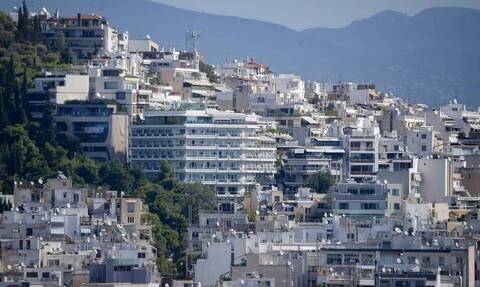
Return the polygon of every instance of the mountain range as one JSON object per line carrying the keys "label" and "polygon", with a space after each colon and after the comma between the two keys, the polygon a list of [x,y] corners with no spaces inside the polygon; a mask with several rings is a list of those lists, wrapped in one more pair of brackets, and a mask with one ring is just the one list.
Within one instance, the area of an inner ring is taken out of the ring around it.
{"label": "mountain range", "polygon": [[[253,58],[268,65],[277,73],[297,73],[306,79],[335,82],[342,81],[373,82],[383,91],[392,91],[398,96],[417,102],[423,102],[433,105],[441,104],[455,98],[471,106],[480,106],[480,36],[480,10],[452,7],[443,7],[426,9],[412,16],[393,11],[384,11],[365,19],[355,21],[343,28],[314,28],[298,31],[276,24],[228,16],[223,16],[185,10],[146,0],[26,0],[30,10],[39,10],[44,6],[51,12],[58,8],[62,16],[80,13],[96,13],[107,17],[110,23],[122,31],[129,31],[130,38],[142,38],[148,35],[165,47],[185,48],[185,31],[201,31],[197,46],[209,64],[217,64],[229,59]],[[7,12],[20,5],[21,0],[1,0],[0,9]]]}

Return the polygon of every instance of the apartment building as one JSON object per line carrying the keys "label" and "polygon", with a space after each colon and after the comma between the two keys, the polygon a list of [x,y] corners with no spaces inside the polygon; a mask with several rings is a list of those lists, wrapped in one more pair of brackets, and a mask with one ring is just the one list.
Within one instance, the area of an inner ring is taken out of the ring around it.
{"label": "apartment building", "polygon": [[129,116],[125,113],[117,112],[116,105],[97,103],[81,102],[77,103],[63,104],[58,106],[56,115],[57,127],[57,133],[64,137],[75,138],[80,141],[84,153],[90,157],[101,161],[116,160],[125,161],[126,157],[128,144],[127,140],[128,136]]}
{"label": "apartment building", "polygon": [[283,159],[283,167],[280,174],[281,176],[279,181],[283,184],[284,192],[291,194],[297,192],[298,188],[305,187],[308,183],[310,177],[321,171],[327,171],[331,173],[336,180],[341,180],[343,175],[343,169],[345,150],[341,147],[310,147],[308,148],[296,148],[288,152]]}
{"label": "apartment building", "polygon": [[433,127],[423,126],[416,128],[407,130],[405,140],[408,151],[413,154],[424,157],[428,155],[437,154],[442,151],[443,146],[443,142],[441,138],[439,133],[435,131]]}
{"label": "apartment building", "polygon": [[87,75],[73,74],[69,74],[65,72],[44,72],[43,74],[33,79],[34,88],[28,89],[28,97],[30,108],[30,113],[33,118],[41,118],[43,113],[46,101],[49,100],[54,104],[63,104],[68,101],[73,100],[88,100],[89,96],[89,80]]}
{"label": "apartment building", "polygon": [[378,170],[379,148],[379,136],[374,133],[373,129],[366,128],[364,129],[358,129],[352,130],[350,134],[346,136],[346,145],[348,150],[349,158],[348,164],[347,177],[360,182],[377,178],[375,177]]}
{"label": "apartment building", "polygon": [[159,171],[160,161],[165,160],[169,161],[178,179],[182,181],[193,182],[201,182],[215,187],[218,195],[241,195],[251,186],[258,182],[269,182],[275,173],[275,163],[276,155],[275,140],[262,135],[263,124],[258,116],[207,109],[196,110],[179,108],[175,110],[153,110],[145,112],[145,120],[137,123],[131,127],[129,160],[133,165],[142,169],[148,174],[153,176]]}
{"label": "apartment building", "polygon": [[76,16],[57,18],[51,18],[43,22],[42,29],[42,33],[49,37],[50,41],[55,42],[59,33],[63,33],[65,37],[65,44],[73,53],[74,59],[81,60],[92,59],[95,55],[117,52],[119,48],[119,43],[127,41],[124,35],[120,33],[112,26],[108,23],[106,18],[102,16],[93,14],[89,15],[83,15],[79,12]]}
{"label": "apartment building", "polygon": [[[362,183],[348,182],[346,183],[342,183],[337,186],[332,196],[334,214],[345,215],[351,217],[370,217],[368,216],[382,217],[387,214],[388,204],[388,187],[384,184],[372,182],[370,183]],[[396,202],[395,209],[400,211],[400,203]],[[395,192],[396,197],[400,195]]]}

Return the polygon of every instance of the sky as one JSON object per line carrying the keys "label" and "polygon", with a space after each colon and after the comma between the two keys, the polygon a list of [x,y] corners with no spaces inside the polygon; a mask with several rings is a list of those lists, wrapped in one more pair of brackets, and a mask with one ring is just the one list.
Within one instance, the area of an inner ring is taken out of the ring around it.
{"label": "sky", "polygon": [[355,20],[364,19],[384,10],[392,10],[413,15],[427,8],[442,6],[453,6],[480,9],[480,0],[151,0],[179,8],[221,15],[236,16],[244,18],[260,20],[283,25],[298,30],[315,27],[322,27],[337,28],[346,26]]}

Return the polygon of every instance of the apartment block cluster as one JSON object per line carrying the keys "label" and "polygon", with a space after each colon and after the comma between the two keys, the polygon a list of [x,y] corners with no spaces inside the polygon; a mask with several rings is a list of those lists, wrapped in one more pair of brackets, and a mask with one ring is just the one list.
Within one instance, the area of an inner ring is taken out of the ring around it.
{"label": "apartment block cluster", "polygon": [[36,182],[28,182],[15,181],[14,195],[2,195],[2,202],[8,202],[11,209],[3,211],[0,220],[0,271],[2,278],[0,286],[105,286],[109,284],[129,283],[135,286],[157,286],[156,250],[153,244],[151,225],[144,219],[148,209],[139,198],[124,198],[120,192],[103,189],[92,190],[73,187],[71,179],[59,172],[58,177],[45,180],[41,179]]}
{"label": "apartment block cluster", "polygon": [[[438,108],[405,101],[379,89],[372,83],[306,81],[294,74],[274,74],[269,67],[250,58],[228,60],[212,67],[210,72],[203,70],[204,60],[196,49],[197,33],[186,33],[188,45],[185,50],[167,49],[150,38],[130,39],[128,33],[120,33],[100,15],[83,15],[64,18],[45,14],[41,30],[53,40],[62,32],[75,56],[75,64],[69,72],[49,71],[35,79],[35,88],[30,90],[32,116],[41,117],[46,100],[55,103],[58,135],[79,140],[85,154],[102,161],[119,160],[141,169],[152,178],[160,172],[161,161],[169,161],[179,181],[200,182],[216,189],[217,210],[200,212],[199,221],[190,225],[187,252],[187,279],[174,281],[176,286],[480,286],[479,248],[480,222],[478,217],[480,202],[480,112],[453,100]],[[155,253],[142,234],[148,229],[115,207],[128,199],[118,198],[107,192],[98,196],[80,193],[76,201],[69,201],[70,192],[41,189],[39,197],[23,193],[15,189],[15,209],[3,215],[2,256],[3,274],[11,274],[35,285],[49,285],[42,281],[43,271],[32,278],[30,269],[65,270],[52,276],[64,285],[74,281],[75,271],[90,263],[89,284],[122,282],[114,271],[128,272],[143,267],[140,281],[133,275],[131,283],[151,284],[157,276],[149,263]],[[319,193],[311,182],[319,175],[333,179],[334,184]],[[88,215],[90,224],[82,225],[82,219]],[[131,263],[116,268],[119,261]]]}

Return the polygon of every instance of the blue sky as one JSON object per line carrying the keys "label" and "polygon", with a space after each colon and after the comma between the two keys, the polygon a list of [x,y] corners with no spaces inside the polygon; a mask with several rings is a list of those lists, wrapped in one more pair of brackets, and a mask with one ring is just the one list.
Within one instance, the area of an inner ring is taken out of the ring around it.
{"label": "blue sky", "polygon": [[424,9],[439,6],[449,6],[466,7],[480,9],[480,0],[152,0],[180,8],[209,13],[234,16],[265,21],[280,24],[298,30],[314,27],[343,27],[355,20],[366,18],[381,11],[388,9],[406,13],[412,15]]}

